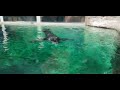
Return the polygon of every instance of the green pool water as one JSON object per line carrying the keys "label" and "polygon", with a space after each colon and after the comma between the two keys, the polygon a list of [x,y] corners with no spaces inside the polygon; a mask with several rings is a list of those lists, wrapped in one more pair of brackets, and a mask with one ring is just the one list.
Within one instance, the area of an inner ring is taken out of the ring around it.
{"label": "green pool water", "polygon": [[[0,35],[0,73],[3,74],[111,74],[113,69],[111,61],[114,56],[116,48],[116,37],[117,35],[115,31],[94,28],[80,27],[70,27],[50,26],[6,26],[9,27],[6,31],[7,33],[7,37],[6,37],[1,34]],[[64,41],[58,44],[55,44],[49,41],[44,41],[32,43],[29,41],[35,40],[39,38],[45,37],[44,33],[41,31],[45,28],[50,28],[51,31],[56,35],[62,38],[67,38],[72,40],[70,40]]]}

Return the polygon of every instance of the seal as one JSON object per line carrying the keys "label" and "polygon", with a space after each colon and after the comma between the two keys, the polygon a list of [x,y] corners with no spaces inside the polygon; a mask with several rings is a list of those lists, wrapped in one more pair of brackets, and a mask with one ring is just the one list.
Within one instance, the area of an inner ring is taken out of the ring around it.
{"label": "seal", "polygon": [[60,43],[62,41],[71,40],[66,38],[61,38],[57,36],[53,33],[49,30],[51,29],[44,29],[43,31],[45,34],[45,38],[37,40],[30,41],[33,42],[37,42],[43,40],[51,41],[51,42],[59,44],[57,43]]}

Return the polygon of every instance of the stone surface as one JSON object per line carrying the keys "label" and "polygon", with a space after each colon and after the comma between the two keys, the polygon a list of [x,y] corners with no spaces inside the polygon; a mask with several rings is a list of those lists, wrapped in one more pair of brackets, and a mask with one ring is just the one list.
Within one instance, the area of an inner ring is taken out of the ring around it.
{"label": "stone surface", "polygon": [[64,20],[64,16],[42,16],[42,21],[45,22],[63,22]]}
{"label": "stone surface", "polygon": [[86,16],[85,21],[86,25],[100,27],[108,28],[120,30],[120,16]]}
{"label": "stone surface", "polygon": [[85,20],[85,16],[65,16],[65,22],[84,22]]}

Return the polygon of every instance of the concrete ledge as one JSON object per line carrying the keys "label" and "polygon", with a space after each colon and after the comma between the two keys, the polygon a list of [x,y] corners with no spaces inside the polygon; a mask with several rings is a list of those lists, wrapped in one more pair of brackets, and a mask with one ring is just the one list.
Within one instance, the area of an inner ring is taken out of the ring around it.
{"label": "concrete ledge", "polygon": [[90,26],[101,27],[106,28],[115,29],[119,31],[120,31],[120,16],[104,16],[106,17],[98,16],[86,16],[86,21],[85,19],[86,25]]}
{"label": "concrete ledge", "polygon": [[14,22],[0,22],[0,25],[4,24],[5,25],[36,25],[49,26],[85,26],[85,23],[58,23],[54,22],[56,23],[50,22],[43,22],[39,23],[35,22],[27,22],[21,21],[18,21]]}

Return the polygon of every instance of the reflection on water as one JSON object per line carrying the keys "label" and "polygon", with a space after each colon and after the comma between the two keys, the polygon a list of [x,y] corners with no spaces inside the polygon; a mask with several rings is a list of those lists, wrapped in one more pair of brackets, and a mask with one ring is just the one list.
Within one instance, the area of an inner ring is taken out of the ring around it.
{"label": "reflection on water", "polygon": [[5,28],[2,28],[3,34],[3,47],[5,50],[6,52],[8,49],[7,45],[8,41],[7,35],[8,35],[6,31],[5,32]]}
{"label": "reflection on water", "polygon": [[[29,27],[23,26],[10,26],[9,30],[5,31],[4,30],[4,35],[0,34],[4,37],[2,41],[7,48],[7,51],[5,52],[2,51],[2,47],[0,47],[1,51],[0,52],[0,73],[23,73],[28,74],[26,73],[37,74],[107,74],[112,73],[113,67],[111,64],[112,56],[113,58],[116,50],[116,46],[117,40],[116,41],[117,33],[113,31],[95,28],[81,27],[53,27],[47,27],[33,26]],[[34,40],[44,38],[44,33],[41,31],[45,28],[50,28],[53,33],[57,36],[61,38],[67,38],[71,40],[63,41],[56,45],[48,41],[42,41],[34,43],[30,43],[31,40]],[[0,46],[2,45],[0,42]]]}
{"label": "reflection on water", "polygon": [[[37,40],[39,40],[43,38],[43,34],[44,34],[42,31],[42,27],[41,26],[37,26]],[[44,45],[42,41],[40,42],[39,43],[39,47],[38,48],[40,49],[44,47]]]}
{"label": "reflection on water", "polygon": [[[3,38],[2,42],[4,50],[5,51],[9,50],[8,49],[7,45],[8,41],[7,35],[8,35],[6,31],[6,29],[4,25],[2,23],[2,27],[0,29],[1,30],[0,33],[4,35],[0,35],[1,40]],[[1,33],[1,31],[2,31],[2,32]]]}

